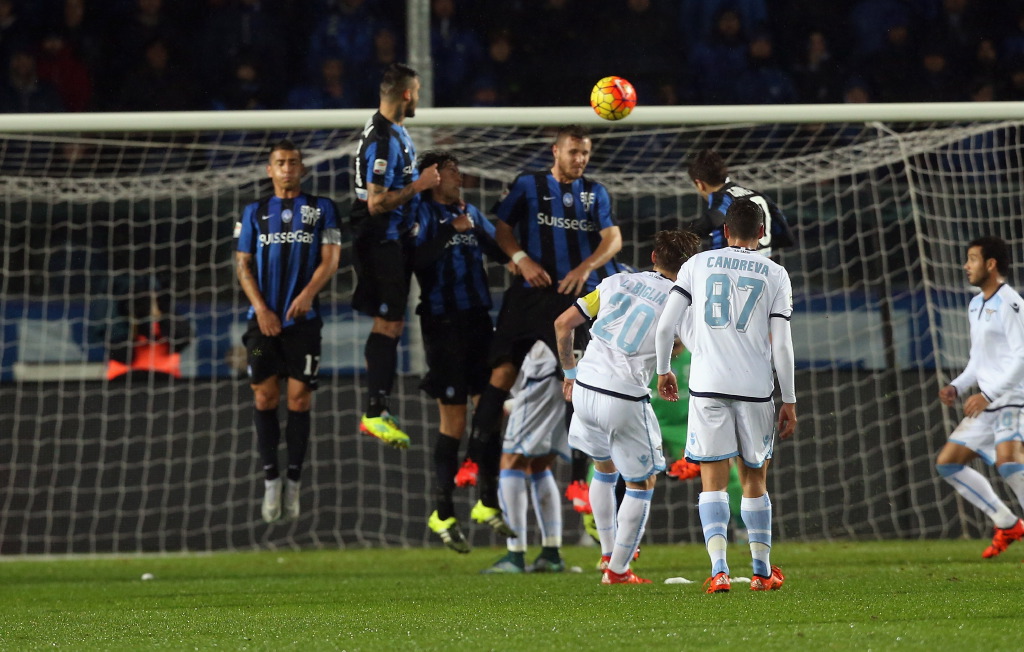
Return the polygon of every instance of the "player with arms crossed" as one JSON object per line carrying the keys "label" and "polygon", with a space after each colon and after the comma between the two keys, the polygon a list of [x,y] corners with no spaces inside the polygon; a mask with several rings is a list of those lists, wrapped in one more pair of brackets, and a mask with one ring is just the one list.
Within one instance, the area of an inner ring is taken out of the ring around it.
{"label": "player with arms crossed", "polygon": [[779,438],[790,438],[796,426],[794,357],[790,321],[792,310],[792,285],[786,269],[756,252],[765,227],[762,209],[753,201],[739,198],[729,208],[723,230],[729,247],[697,254],[683,264],[657,328],[657,364],[659,393],[668,400],[678,400],[678,383],[669,365],[673,342],[684,322],[683,342],[692,352],[689,386],[689,437],[685,452],[686,460],[700,463],[702,487],[698,507],[713,571],[705,586],[708,593],[727,592],[731,587],[726,551],[730,510],[727,489],[730,459],[740,457],[739,473],[743,491],[740,513],[747,527],[753,565],[752,590],[779,589],[785,579],[779,568],[770,564],[772,513],[766,482],[768,463],[772,455],[775,421],[773,360],[783,400],[777,420]]}
{"label": "player with arms crossed", "polygon": [[[554,321],[560,359],[565,377],[563,391],[575,408],[569,431],[569,444],[594,459],[595,471],[589,494],[602,551],[603,584],[650,583],[632,573],[629,567],[645,528],[657,473],[665,469],[660,428],[651,406],[649,386],[655,365],[655,335],[658,319],[667,303],[676,273],[683,261],[700,250],[699,238],[691,232],[663,231],[654,236],[653,271],[617,274],[603,280],[597,289],[577,301]],[[573,329],[590,319],[591,342],[577,365],[573,351]],[[626,493],[616,513],[615,488],[620,472],[626,483]]]}
{"label": "player with arms crossed", "polygon": [[1024,436],[1021,432],[1024,401],[1024,299],[1004,281],[1009,271],[1010,255],[1006,243],[997,237],[980,237],[967,245],[967,259],[963,267],[969,283],[982,291],[969,304],[971,346],[968,364],[962,373],[939,391],[939,398],[944,405],[952,406],[958,396],[964,396],[970,387],[977,385],[980,392],[969,395],[963,402],[964,418],[952,433],[937,458],[936,470],[963,498],[983,511],[994,522],[994,534],[991,544],[982,553],[983,558],[992,558],[1002,553],[1011,543],[1024,537],[1024,522],[1011,511],[997,495],[986,477],[966,465],[979,456],[989,465],[993,463],[1024,509]]}
{"label": "player with arms crossed", "polygon": [[428,518],[428,525],[451,550],[468,554],[470,548],[456,518],[452,496],[459,464],[459,447],[467,422],[468,399],[476,402],[489,377],[488,354],[494,327],[489,312],[492,304],[483,255],[502,263],[510,262],[494,239],[494,227],[476,207],[462,200],[462,177],[456,157],[448,151],[437,150],[424,153],[418,164],[420,170],[435,166],[441,174],[441,184],[425,193],[417,208],[418,230],[414,264],[421,291],[418,308],[428,370],[419,387],[438,402],[440,422],[434,449],[436,509]]}
{"label": "player with arms crossed", "polygon": [[583,293],[592,291],[603,278],[619,271],[613,258],[623,246],[620,229],[612,215],[610,196],[603,185],[583,176],[593,150],[589,132],[577,124],[559,128],[552,149],[554,163],[550,170],[518,175],[497,207],[496,240],[517,266],[522,276],[514,278],[504,296],[491,351],[491,375],[475,413],[468,459],[479,466],[481,501],[473,519],[495,525],[500,519],[497,488],[502,443],[501,426],[503,405],[516,379],[525,356],[537,340],[545,341],[553,352],[557,350],[552,322]]}
{"label": "player with arms crossed", "polygon": [[243,338],[247,353],[247,369],[255,401],[254,422],[265,478],[265,491],[261,515],[268,524],[281,518],[282,509],[282,483],[277,455],[282,433],[277,414],[280,396],[279,376],[286,376],[288,416],[285,437],[288,454],[287,483],[283,493],[284,514],[291,520],[299,516],[300,478],[310,435],[311,392],[316,388],[321,349],[322,320],[317,295],[336,272],[340,258],[341,238],[336,209],[331,200],[302,193],[301,178],[305,170],[299,149],[287,139],[273,145],[266,172],[273,182],[274,194],[246,206],[237,227],[236,274],[242,289],[251,303],[248,328]]}
{"label": "player with arms crossed", "polygon": [[708,204],[701,216],[687,226],[703,238],[705,249],[719,249],[725,247],[724,223],[729,206],[737,199],[744,198],[754,202],[763,210],[765,231],[758,241],[757,252],[770,257],[774,248],[791,246],[795,239],[784,213],[777,205],[761,193],[736,184],[730,179],[725,162],[718,153],[709,148],[698,153],[688,166],[688,173],[699,194]]}
{"label": "player with arms crossed", "polygon": [[355,197],[350,215],[354,236],[354,265],[358,280],[352,300],[352,308],[374,319],[365,349],[367,372],[367,407],[360,423],[361,431],[397,448],[406,448],[410,441],[389,411],[389,401],[396,374],[399,341],[402,335],[411,276],[415,213],[414,200],[420,192],[438,186],[440,178],[436,165],[418,171],[415,166],[416,150],[403,124],[405,119],[414,117],[419,97],[420,82],[416,71],[401,64],[394,64],[385,71],[380,86],[380,107],[365,125],[354,162]]}

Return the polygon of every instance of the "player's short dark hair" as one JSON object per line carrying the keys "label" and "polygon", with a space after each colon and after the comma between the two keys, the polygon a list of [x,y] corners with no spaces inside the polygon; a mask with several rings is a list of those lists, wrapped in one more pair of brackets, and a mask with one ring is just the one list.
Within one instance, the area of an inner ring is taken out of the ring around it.
{"label": "player's short dark hair", "polygon": [[431,150],[422,154],[419,159],[417,165],[417,169],[421,172],[425,169],[435,164],[437,165],[439,171],[445,164],[450,163],[454,165],[458,165],[459,161],[457,157],[451,152],[447,150]]}
{"label": "player's short dark hair", "polygon": [[728,176],[728,170],[723,158],[714,149],[704,149],[697,154],[688,165],[688,173],[692,181],[700,180],[712,186],[724,184]]}
{"label": "player's short dark hair", "polygon": [[655,234],[654,254],[656,266],[660,267],[666,270],[677,271],[686,260],[701,250],[701,238],[691,231],[687,230],[663,230]]}
{"label": "player's short dark hair", "polygon": [[993,259],[996,261],[997,269],[1000,275],[1005,276],[1009,275],[1010,259],[1010,252],[1009,248],[1004,240],[995,236],[981,236],[971,241],[967,247],[968,250],[974,247],[980,247],[983,260]]}
{"label": "player's short dark hair", "polygon": [[396,99],[406,90],[412,87],[412,81],[418,77],[418,73],[410,67],[401,63],[393,63],[387,68],[382,77],[380,85],[380,94],[381,98]]}
{"label": "player's short dark hair", "polygon": [[289,139],[282,139],[275,142],[271,147],[268,153],[268,159],[272,156],[275,151],[285,151],[298,153],[301,161],[302,155],[301,150]]}
{"label": "player's short dark hair", "polygon": [[754,239],[759,237],[761,227],[765,224],[765,216],[763,210],[758,204],[749,199],[741,198],[731,203],[726,212],[725,223],[729,230],[731,237],[746,240]]}
{"label": "player's short dark hair", "polygon": [[591,139],[590,131],[587,127],[577,124],[569,124],[559,128],[556,134],[555,142],[556,144],[560,142],[565,138],[581,139]]}

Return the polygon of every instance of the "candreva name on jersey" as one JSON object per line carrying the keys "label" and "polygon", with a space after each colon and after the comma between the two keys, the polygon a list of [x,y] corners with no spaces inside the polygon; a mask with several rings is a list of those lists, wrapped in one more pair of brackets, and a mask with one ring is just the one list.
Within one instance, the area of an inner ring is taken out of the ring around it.
{"label": "candreva name on jersey", "polygon": [[768,265],[752,260],[745,260],[720,256],[712,256],[707,259],[707,268],[720,268],[751,272],[763,275],[767,275],[768,269]]}
{"label": "candreva name on jersey", "polygon": [[549,215],[545,213],[537,213],[537,221],[538,225],[576,231],[599,231],[598,225],[592,221],[588,220],[573,219]]}

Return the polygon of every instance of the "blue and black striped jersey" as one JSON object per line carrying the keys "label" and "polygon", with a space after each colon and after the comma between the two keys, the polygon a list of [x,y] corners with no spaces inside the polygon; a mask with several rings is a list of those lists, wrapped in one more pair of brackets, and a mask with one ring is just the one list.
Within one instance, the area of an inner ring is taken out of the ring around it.
{"label": "blue and black striped jersey", "polygon": [[720,249],[727,246],[723,227],[727,210],[736,199],[747,198],[757,203],[765,214],[765,235],[759,242],[758,252],[770,256],[773,247],[786,247],[794,244],[795,238],[784,214],[774,202],[760,193],[738,185],[727,178],[723,187],[708,196],[708,209],[687,227],[703,239],[705,250]]}
{"label": "blue and black striped jersey", "polygon": [[404,126],[392,123],[378,111],[370,119],[364,128],[355,159],[353,177],[355,196],[351,213],[351,222],[354,233],[362,233],[369,229],[381,240],[397,240],[407,235],[415,222],[415,199],[386,214],[370,216],[368,206],[368,184],[382,185],[389,190],[399,190],[411,184],[420,176],[415,166],[416,151],[412,141]]}
{"label": "blue and black striped jersey", "polygon": [[[600,242],[602,229],[618,225],[611,212],[611,200],[606,188],[599,183],[583,177],[567,184],[560,184],[549,171],[520,174],[508,188],[508,192],[495,207],[496,216],[513,228],[519,244],[530,257],[544,268],[556,284],[596,250]],[[591,273],[583,292],[587,293],[595,289],[602,279],[621,270],[613,259]]]}
{"label": "blue and black striped jersey", "polygon": [[[321,261],[321,246],[325,244],[341,245],[341,237],[336,208],[333,202],[326,198],[302,194],[294,199],[282,199],[271,195],[246,206],[235,230],[238,251],[252,254],[256,262],[257,284],[265,302],[282,320],[282,327],[291,326],[295,320],[285,320],[284,316],[294,299],[308,284]],[[314,299],[312,309],[305,317],[311,319],[320,316],[318,299]],[[252,320],[256,311],[250,306],[247,317]]]}
{"label": "blue and black striped jersey", "polygon": [[459,205],[446,205],[425,199],[419,205],[417,214],[419,229],[416,242],[415,266],[417,279],[421,288],[420,304],[417,309],[418,314],[439,315],[476,308],[491,308],[492,304],[483,258],[484,254],[501,264],[509,261],[495,241],[495,228],[474,205],[467,204],[464,211],[473,220],[474,228],[459,234],[450,222],[464,212]]}

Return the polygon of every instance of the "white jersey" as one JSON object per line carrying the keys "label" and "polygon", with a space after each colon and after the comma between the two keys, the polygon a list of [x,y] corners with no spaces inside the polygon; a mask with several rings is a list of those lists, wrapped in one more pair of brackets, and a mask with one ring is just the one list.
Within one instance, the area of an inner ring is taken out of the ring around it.
{"label": "white jersey", "polygon": [[[692,396],[725,398],[759,401],[770,401],[775,385],[772,362],[771,322],[772,318],[790,320],[792,313],[792,285],[788,273],[782,266],[752,250],[738,246],[698,253],[683,264],[672,290],[688,300],[690,305],[684,314],[683,342],[693,354],[688,387]],[[794,388],[783,386],[783,401],[795,401]],[[792,370],[786,370],[784,386],[792,382]],[[679,324],[673,324],[673,330],[679,330]]]}
{"label": "white jersey", "polygon": [[969,388],[976,384],[989,401],[992,407],[1002,404],[1010,396],[1021,397],[1024,387],[1024,302],[1019,294],[1008,285],[1002,284],[987,301],[982,294],[975,296],[970,303],[968,312],[970,324],[971,345],[968,365],[960,375],[950,383],[962,397]]}
{"label": "white jersey", "polygon": [[576,307],[589,319],[593,320],[590,330],[591,338],[584,355],[577,365],[577,382],[603,392],[635,400],[650,397],[649,385],[656,362],[655,339],[656,327],[672,286],[672,281],[655,270],[631,273],[621,273],[605,278],[593,292],[577,300]]}
{"label": "white jersey", "polygon": [[562,380],[558,368],[557,358],[543,341],[537,341],[525,358],[518,377],[512,389],[513,398],[509,402],[509,415],[503,440],[502,452],[533,458],[556,453],[566,461],[572,457],[567,442],[566,403],[562,390]]}

